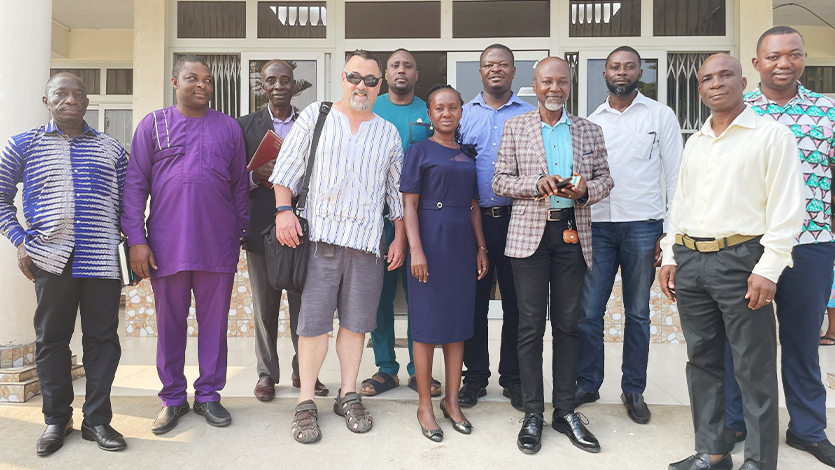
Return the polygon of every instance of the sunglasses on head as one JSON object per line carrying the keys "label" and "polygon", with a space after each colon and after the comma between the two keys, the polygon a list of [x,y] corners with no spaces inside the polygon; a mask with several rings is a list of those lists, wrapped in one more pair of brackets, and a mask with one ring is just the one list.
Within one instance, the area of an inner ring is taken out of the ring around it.
{"label": "sunglasses on head", "polygon": [[372,75],[362,76],[356,73],[348,73],[344,75],[348,82],[357,86],[362,80],[367,87],[375,87],[380,82],[381,78]]}

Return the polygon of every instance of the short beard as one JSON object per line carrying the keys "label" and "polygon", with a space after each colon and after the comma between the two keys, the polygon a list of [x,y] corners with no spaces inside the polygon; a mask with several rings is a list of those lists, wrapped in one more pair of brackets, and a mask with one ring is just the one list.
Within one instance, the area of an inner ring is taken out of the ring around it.
{"label": "short beard", "polygon": [[349,100],[349,104],[353,110],[360,112],[364,111],[368,109],[370,105],[370,101],[368,99],[364,102],[358,102],[354,100],[355,96],[364,96],[368,97],[366,92],[358,90],[353,91]]}
{"label": "short beard", "polygon": [[560,100],[550,99],[546,99],[542,105],[549,111],[554,112],[559,110],[564,105],[564,101]]}
{"label": "short beard", "polygon": [[606,78],[605,82],[608,89],[613,95],[618,96],[626,96],[630,94],[637,89],[639,81],[637,80],[625,86],[617,86],[611,83]]}

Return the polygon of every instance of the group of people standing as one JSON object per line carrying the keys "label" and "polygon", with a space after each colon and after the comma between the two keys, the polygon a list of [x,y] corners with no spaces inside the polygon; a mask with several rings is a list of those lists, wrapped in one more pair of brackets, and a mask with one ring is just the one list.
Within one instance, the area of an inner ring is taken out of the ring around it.
{"label": "group of people standing", "polygon": [[[132,270],[151,281],[156,305],[161,409],[150,430],[156,434],[168,433],[190,409],[183,372],[188,313],[193,292],[198,325],[199,378],[195,383],[194,411],[216,427],[229,425],[233,417],[219,402],[226,378],[226,318],[240,247],[245,247],[255,310],[257,371],[256,398],[270,401],[281,378],[276,343],[281,292],[269,284],[262,232],[274,222],[279,243],[309,251],[308,280],[301,294],[287,293],[294,349],[291,383],[301,390],[290,431],[297,442],[312,443],[322,439],[316,397],[330,394],[318,377],[339,312],[335,346],[341,374],[333,409],[355,434],[372,430],[374,420],[362,400],[400,386],[394,350],[394,300],[400,274],[408,296],[409,386],[419,394],[417,417],[423,435],[436,442],[444,439],[430,398],[445,393],[439,408],[454,430],[469,435],[474,428],[463,412],[484,396],[490,375],[486,316],[494,277],[498,277],[503,313],[498,382],[513,407],[525,413],[516,444],[526,455],[539,452],[544,428],[543,339],[548,319],[552,326],[553,428],[582,450],[599,453],[601,446],[578,407],[597,400],[603,379],[603,320],[618,270],[621,274],[626,318],[621,387],[627,416],[642,425],[652,418],[644,398],[650,337],[650,291],[657,265],[662,292],[677,304],[688,349],[687,373],[698,452],[670,469],[729,469],[734,444],[746,440],[744,469],[776,470],[778,438],[775,303],[780,324],[784,386],[791,419],[785,440],[835,468],[835,449],[825,437],[825,392],[820,380],[816,340],[829,295],[835,257],[831,224],[830,166],[835,160],[835,103],[798,83],[806,59],[801,36],[789,27],[776,27],[762,34],[754,62],[761,84],[747,95],[739,61],[723,53],[710,56],[698,70],[699,94],[713,114],[684,146],[676,114],[640,92],[641,54],[626,45],[613,50],[606,60],[607,101],[585,119],[565,111],[572,84],[569,64],[553,56],[537,62],[532,85],[537,108],[513,94],[514,53],[501,43],[488,46],[479,57],[483,91],[466,104],[450,85],[434,85],[423,102],[414,92],[419,75],[413,54],[399,48],[383,64],[367,51],[350,52],[341,73],[342,99],[329,106],[314,102],[297,114],[291,103],[296,88],[291,65],[273,59],[261,69],[261,86],[269,103],[261,110],[236,120],[208,108],[214,87],[210,69],[198,55],[179,56],[172,75],[177,105],[148,114],[136,127],[130,159],[116,141],[84,124],[87,96],[80,79],[64,72],[50,78],[43,101],[53,116],[48,124],[11,138],[0,159],[0,228],[18,248],[20,269],[36,286],[37,361],[47,428],[36,445],[39,456],[56,452],[73,428],[69,342],[78,308],[81,312],[87,388],[82,435],[107,451],[126,448],[124,437],[111,427],[110,389],[119,359],[117,245],[126,234]],[[270,129],[284,139],[277,160],[250,172],[245,167]],[[304,217],[309,223],[309,242],[301,243],[302,228],[293,207],[311,155],[315,155]],[[356,387],[366,332],[371,335],[378,372]],[[444,346],[444,384],[431,375],[435,344]],[[18,221],[12,199],[22,181],[26,229]],[[318,120],[323,122],[316,148],[311,149]],[[384,78],[390,92],[378,96]]]}

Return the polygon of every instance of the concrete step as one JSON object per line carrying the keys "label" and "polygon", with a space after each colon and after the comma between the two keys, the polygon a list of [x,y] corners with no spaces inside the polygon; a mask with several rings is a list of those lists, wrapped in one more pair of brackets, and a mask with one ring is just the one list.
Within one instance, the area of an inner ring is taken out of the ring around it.
{"label": "concrete step", "polygon": [[37,379],[37,369],[35,365],[31,365],[17,368],[0,369],[0,383],[18,383],[25,382],[31,379]]}
{"label": "concrete step", "polygon": [[36,377],[23,382],[16,382],[0,383],[0,403],[22,403],[32,398],[40,393],[40,384],[38,378]]}

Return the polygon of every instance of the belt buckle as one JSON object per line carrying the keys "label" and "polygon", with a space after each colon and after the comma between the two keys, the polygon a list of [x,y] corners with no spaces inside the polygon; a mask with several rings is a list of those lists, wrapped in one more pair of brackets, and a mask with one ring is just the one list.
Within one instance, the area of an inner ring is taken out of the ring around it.
{"label": "belt buckle", "polygon": [[719,240],[713,240],[711,241],[705,241],[697,242],[696,244],[698,251],[703,252],[719,252],[720,248]]}
{"label": "belt buckle", "polygon": [[496,218],[501,216],[500,212],[499,211],[500,207],[498,206],[494,206],[490,208],[491,213],[491,217]]}

